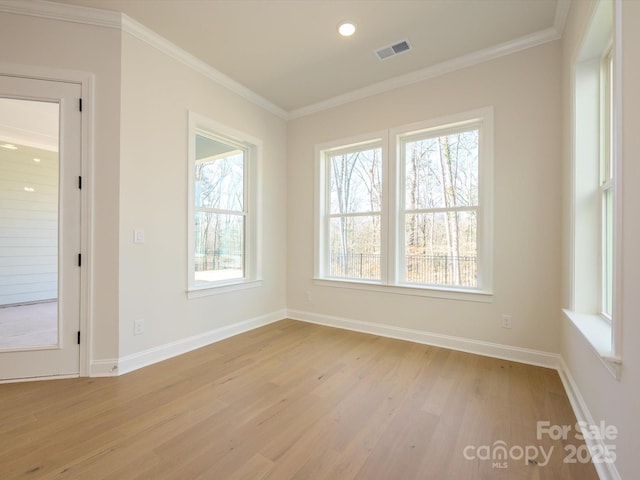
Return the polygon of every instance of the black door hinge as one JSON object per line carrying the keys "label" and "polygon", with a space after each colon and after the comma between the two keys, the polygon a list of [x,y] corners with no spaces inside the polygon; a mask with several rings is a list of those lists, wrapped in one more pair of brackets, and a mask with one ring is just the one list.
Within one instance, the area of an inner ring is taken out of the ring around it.
{"label": "black door hinge", "polygon": [[78,267],[81,267],[82,261],[81,255],[79,252],[78,257]]}
{"label": "black door hinge", "polygon": [[80,343],[81,333],[79,330],[77,333],[77,342],[78,346]]}
{"label": "black door hinge", "polygon": [[78,188],[81,189],[82,189],[82,176],[79,176],[78,179]]}
{"label": "black door hinge", "polygon": [[82,98],[79,98],[79,111],[82,112]]}

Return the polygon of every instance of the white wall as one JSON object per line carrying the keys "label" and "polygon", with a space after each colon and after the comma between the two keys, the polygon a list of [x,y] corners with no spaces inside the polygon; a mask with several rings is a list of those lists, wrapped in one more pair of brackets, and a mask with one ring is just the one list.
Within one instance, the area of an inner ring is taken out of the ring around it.
{"label": "white wall", "polygon": [[[288,307],[308,314],[330,316],[551,352],[559,351],[559,326],[557,320],[560,303],[560,179],[558,173],[560,162],[560,42],[553,42],[416,84],[291,121],[288,130],[288,233],[289,255],[288,280]],[[314,145],[351,136],[485,107],[495,107],[494,212],[494,295],[492,303],[482,303],[350,290],[317,285],[313,283],[314,153]],[[501,316],[504,312],[513,316],[513,329],[501,329]],[[306,299],[306,291],[311,292],[311,302]]]}
{"label": "white wall", "polygon": [[94,229],[92,233],[93,251],[93,289],[92,293],[93,360],[118,358],[118,212],[120,120],[120,30],[8,13],[0,13],[0,63],[17,64],[42,68],[88,72],[95,75],[95,97],[91,103],[95,116],[93,144],[94,154],[93,187],[94,201],[93,209]]}
{"label": "white wall", "polygon": [[[119,228],[120,356],[126,357],[242,321],[284,311],[286,304],[286,127],[285,121],[220,86],[211,80],[128,33],[122,33],[122,75]],[[231,293],[187,300],[187,145],[187,117],[190,110],[263,141],[262,184],[262,236],[257,240],[263,244],[262,287]],[[133,336],[133,322],[137,319],[145,319],[145,334]],[[134,229],[144,229],[145,244],[133,244]]]}
{"label": "white wall", "polygon": [[[640,283],[640,218],[636,207],[640,204],[640,191],[637,186],[640,181],[640,166],[637,157],[640,146],[640,112],[637,107],[640,103],[640,65],[638,61],[640,53],[640,2],[624,0],[620,3],[622,24],[615,26],[622,31],[622,155],[621,159],[623,176],[622,239],[622,318],[618,319],[622,325],[622,368],[619,380],[614,379],[595,353],[569,320],[558,312],[558,319],[562,326],[562,338],[560,351],[594,420],[618,427],[619,433],[615,443],[617,459],[616,468],[622,479],[638,478],[637,455],[637,440],[640,436],[640,412],[638,407],[640,396],[640,325],[637,320],[637,313],[640,309],[640,297],[636,289]],[[593,10],[594,3],[573,1],[563,41],[563,153],[564,189],[563,280],[563,305],[568,307],[570,300],[570,266],[569,207],[571,199],[570,182],[571,161],[570,152],[571,143],[570,130],[572,93],[570,87],[572,74],[571,66],[576,56]]]}

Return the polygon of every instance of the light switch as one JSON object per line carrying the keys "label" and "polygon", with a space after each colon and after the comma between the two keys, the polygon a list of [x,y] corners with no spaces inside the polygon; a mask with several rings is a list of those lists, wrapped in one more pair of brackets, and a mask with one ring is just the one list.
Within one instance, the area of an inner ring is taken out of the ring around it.
{"label": "light switch", "polygon": [[143,244],[145,240],[144,230],[140,229],[135,229],[134,232],[134,243],[139,244]]}

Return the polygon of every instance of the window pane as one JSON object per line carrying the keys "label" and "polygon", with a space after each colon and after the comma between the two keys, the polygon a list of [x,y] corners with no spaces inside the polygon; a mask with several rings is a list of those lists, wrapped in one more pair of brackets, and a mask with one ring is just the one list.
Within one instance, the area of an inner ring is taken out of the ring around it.
{"label": "window pane", "polygon": [[479,129],[432,138],[428,138],[406,142],[404,146],[405,176],[405,208],[409,210],[466,206],[478,206],[478,149]]}
{"label": "window pane", "polygon": [[613,58],[612,51],[610,51],[606,60],[606,88],[604,92],[606,96],[605,101],[605,127],[604,131],[606,151],[605,167],[606,169],[604,177],[605,181],[611,181],[613,178],[613,165],[612,161],[613,155],[613,117],[612,113],[613,97]]}
{"label": "window pane", "polygon": [[473,287],[477,287],[477,215],[475,211],[464,211],[462,212],[450,212],[409,214],[405,215],[405,259],[406,267],[405,274],[407,282],[414,283]]}
{"label": "window pane", "polygon": [[380,215],[371,215],[369,216],[339,217],[330,219],[330,276],[345,278],[370,279],[380,279]]}
{"label": "window pane", "polygon": [[216,159],[195,162],[195,207],[203,207],[242,212],[244,203],[244,152],[235,150],[227,155]]}
{"label": "window pane", "polygon": [[67,285],[63,268],[59,269],[59,262],[65,263],[63,238],[70,238],[64,227],[74,225],[75,218],[70,225],[60,210],[68,203],[64,186],[60,181],[60,105],[55,102],[8,98],[0,98],[0,109],[3,119],[0,135],[0,180],[0,348],[14,349],[58,345],[65,329],[63,322],[72,320],[58,315],[58,297]]}
{"label": "window pane", "polygon": [[196,282],[206,282],[240,278],[244,278],[244,247],[245,219],[244,215],[222,214],[207,212],[195,212],[195,256],[194,261]]}
{"label": "window pane", "polygon": [[344,154],[334,155],[329,158],[330,184],[330,213],[335,214],[366,212],[377,212],[381,210],[382,187],[381,174],[382,176],[381,148],[370,148],[370,149]]}

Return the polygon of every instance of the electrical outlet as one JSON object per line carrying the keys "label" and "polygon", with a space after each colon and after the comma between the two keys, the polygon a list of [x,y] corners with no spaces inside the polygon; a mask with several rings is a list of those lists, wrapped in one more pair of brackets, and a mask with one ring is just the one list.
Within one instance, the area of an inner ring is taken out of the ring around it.
{"label": "electrical outlet", "polygon": [[134,321],[134,335],[140,335],[144,333],[144,319],[138,319]]}
{"label": "electrical outlet", "polygon": [[309,302],[313,301],[312,300],[312,295],[311,291],[306,291],[305,296],[306,296],[306,300]]}
{"label": "electrical outlet", "polygon": [[503,314],[502,317],[502,328],[509,329],[513,328],[512,327],[512,317],[511,315]]}

